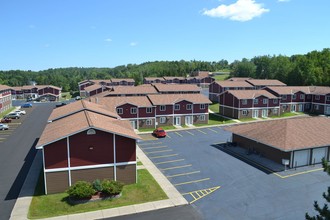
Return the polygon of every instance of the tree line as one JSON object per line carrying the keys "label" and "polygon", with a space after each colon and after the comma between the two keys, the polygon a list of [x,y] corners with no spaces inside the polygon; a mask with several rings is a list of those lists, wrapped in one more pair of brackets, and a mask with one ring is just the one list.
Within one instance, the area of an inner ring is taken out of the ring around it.
{"label": "tree line", "polygon": [[330,86],[330,49],[326,48],[321,51],[313,51],[303,55],[294,55],[289,57],[281,55],[275,56],[258,56],[251,59],[244,58],[240,61],[237,60],[229,64],[228,60],[223,60],[210,62],[193,60],[191,61],[163,61],[147,62],[140,64],[131,64],[123,65],[112,68],[79,68],[75,67],[69,68],[58,68],[39,71],[24,71],[20,70],[0,71],[0,84],[11,86],[17,86],[28,85],[35,81],[39,85],[52,85],[62,87],[63,92],[70,91],[76,91],[78,86],[78,82],[88,79],[132,78],[136,81],[137,84],[141,84],[144,77],[179,76],[186,76],[193,71],[200,70],[213,72],[225,70],[230,71],[230,75],[234,77],[251,77],[261,79],[277,79],[290,85],[321,85]]}

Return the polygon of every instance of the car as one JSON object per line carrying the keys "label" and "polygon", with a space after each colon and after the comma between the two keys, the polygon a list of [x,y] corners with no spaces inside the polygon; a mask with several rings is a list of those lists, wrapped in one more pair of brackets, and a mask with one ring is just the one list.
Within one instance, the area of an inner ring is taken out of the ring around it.
{"label": "car", "polygon": [[26,113],[26,111],[24,110],[16,110],[15,113],[17,112],[18,113],[21,115],[25,115]]}
{"label": "car", "polygon": [[75,99],[76,100],[81,100],[81,97],[80,96],[76,96]]}
{"label": "car", "polygon": [[12,112],[14,113],[11,113],[5,116],[5,118],[14,119],[19,119],[21,115],[18,113]]}
{"label": "car", "polygon": [[162,137],[166,137],[166,131],[162,128],[156,128],[153,132],[152,134],[157,137],[159,138]]}
{"label": "car", "polygon": [[32,104],[30,103],[26,103],[22,105],[21,104],[21,108],[28,108],[32,107]]}
{"label": "car", "polygon": [[9,118],[3,118],[2,120],[1,118],[1,123],[10,123],[12,120]]}
{"label": "car", "polygon": [[56,108],[59,107],[65,106],[67,103],[63,102],[61,103],[56,105]]}
{"label": "car", "polygon": [[0,124],[0,130],[8,130],[9,128],[10,127],[6,124]]}

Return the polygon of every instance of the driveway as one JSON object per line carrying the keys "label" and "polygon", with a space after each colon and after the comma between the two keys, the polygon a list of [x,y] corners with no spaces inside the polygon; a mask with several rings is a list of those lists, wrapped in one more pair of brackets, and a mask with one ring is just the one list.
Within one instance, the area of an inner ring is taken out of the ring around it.
{"label": "driveway", "polygon": [[27,114],[13,123],[17,123],[15,129],[9,131],[9,132],[0,143],[0,161],[1,165],[0,174],[0,219],[9,219],[11,211],[16,201],[18,195],[34,158],[36,151],[34,147],[43,130],[49,116],[53,108],[53,105],[42,105],[28,110]]}
{"label": "driveway", "polygon": [[145,140],[138,145],[179,191],[205,219],[304,219],[305,212],[313,213],[313,201],[318,200],[323,204],[322,194],[328,187],[329,178],[323,171],[303,172],[299,175],[293,175],[288,178],[280,178],[280,176],[262,169],[223,150],[218,146],[230,139],[231,134],[220,127],[205,128],[168,132],[168,137],[161,139],[156,139],[149,135],[141,135]]}

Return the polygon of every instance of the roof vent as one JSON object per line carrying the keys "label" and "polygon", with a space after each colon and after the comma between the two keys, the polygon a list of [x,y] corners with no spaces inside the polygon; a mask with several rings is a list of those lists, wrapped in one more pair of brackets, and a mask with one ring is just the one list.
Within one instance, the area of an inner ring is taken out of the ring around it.
{"label": "roof vent", "polygon": [[94,129],[90,129],[88,130],[87,131],[87,135],[92,135],[96,134],[96,131]]}

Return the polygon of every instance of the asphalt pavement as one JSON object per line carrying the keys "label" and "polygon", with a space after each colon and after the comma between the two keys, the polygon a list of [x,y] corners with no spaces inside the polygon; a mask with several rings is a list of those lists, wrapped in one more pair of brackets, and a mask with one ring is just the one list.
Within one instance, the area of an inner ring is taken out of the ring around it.
{"label": "asphalt pavement", "polygon": [[0,171],[0,219],[8,220],[12,210],[31,165],[36,153],[35,146],[47,122],[47,120],[54,106],[55,105],[41,105],[33,108],[33,110],[26,115],[20,120],[21,124],[2,142],[0,144],[0,164],[2,165]]}

